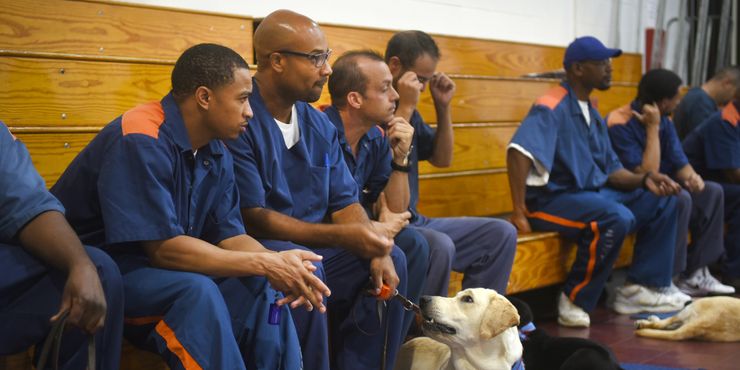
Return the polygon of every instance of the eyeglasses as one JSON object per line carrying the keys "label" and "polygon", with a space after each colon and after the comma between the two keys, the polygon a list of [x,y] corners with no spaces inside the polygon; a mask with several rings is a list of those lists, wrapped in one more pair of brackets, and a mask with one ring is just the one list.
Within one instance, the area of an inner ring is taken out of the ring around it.
{"label": "eyeglasses", "polygon": [[306,58],[313,63],[316,68],[320,68],[324,66],[332,53],[332,49],[328,49],[326,52],[320,53],[305,53],[288,50],[279,50],[274,52],[290,55],[299,56]]}

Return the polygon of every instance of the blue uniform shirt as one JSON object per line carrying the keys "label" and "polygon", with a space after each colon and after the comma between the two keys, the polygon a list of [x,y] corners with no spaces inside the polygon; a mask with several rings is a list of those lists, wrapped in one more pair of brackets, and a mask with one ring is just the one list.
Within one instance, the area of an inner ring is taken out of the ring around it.
{"label": "blue uniform shirt", "polygon": [[249,99],[254,115],[249,121],[246,130],[235,140],[227,142],[227,146],[234,156],[235,170],[242,208],[267,208],[306,222],[319,223],[332,213],[358,201],[357,186],[345,163],[335,127],[324,114],[305,102],[296,102],[295,106],[298,117],[300,139],[292,148],[288,149],[279,128],[261,97],[257,83],[253,80],[253,92]]}
{"label": "blue uniform shirt", "polygon": [[434,138],[437,131],[426,124],[418,111],[414,110],[409,123],[414,127],[414,134],[412,143],[413,147],[409,156],[409,161],[410,171],[408,176],[410,196],[409,210],[412,214],[412,219],[415,219],[418,214],[417,207],[419,195],[419,179],[418,162],[429,159],[434,154]]}
{"label": "blue uniform shirt", "polygon": [[610,174],[623,167],[611,146],[606,125],[596,109],[589,104],[591,123],[587,124],[578,103],[577,97],[566,82],[552,89],[538,99],[530,110],[511,140],[532,154],[550,174],[548,183],[544,186],[538,187],[528,186],[527,197],[534,196],[538,193],[554,193],[570,191],[596,190],[604,186]]}
{"label": "blue uniform shirt", "polygon": [[711,115],[717,112],[718,108],[716,102],[700,87],[696,87],[689,90],[682,99],[680,104],[676,108],[673,114],[673,119],[677,128],[679,137],[683,139],[706,119]]}
{"label": "blue uniform shirt", "polygon": [[[635,100],[629,105],[625,105],[610,113],[607,118],[611,143],[621,162],[627,168],[632,170],[641,165],[646,144],[647,135],[645,126],[632,116],[632,110],[640,112],[641,108]],[[671,175],[685,166],[688,162],[671,119],[664,115],[661,119],[659,127],[660,155],[660,172]]]}
{"label": "blue uniform shirt", "polygon": [[116,244],[122,247],[135,242],[167,239],[181,235],[188,235],[216,244],[225,239],[245,233],[238,205],[239,199],[235,183],[232,158],[220,140],[214,140],[194,153],[179,109],[170,93],[160,101],[142,105],[128,111],[107,125],[72,162],[51,191],[67,206],[67,218],[85,243],[108,246]]}
{"label": "blue uniform shirt", "polygon": [[740,115],[738,109],[740,103],[734,102],[726,105],[721,111],[714,114],[707,119],[684,140],[683,147],[692,165],[699,174],[706,179],[719,182],[729,182],[722,170],[740,169]]}
{"label": "blue uniform shirt", "polygon": [[390,177],[392,170],[391,166],[392,156],[389,144],[380,128],[376,126],[371,129],[360,139],[356,157],[348,143],[344,133],[344,126],[338,111],[335,106],[330,106],[324,112],[334,124],[338,131],[339,143],[343,153],[345,161],[360,191],[360,202],[365,208],[376,202],[380,194],[384,189]]}
{"label": "blue uniform shirt", "polygon": [[65,212],[61,203],[48,192],[44,182],[34,167],[26,147],[11,134],[6,126],[0,120],[0,243],[11,243],[15,244],[14,240],[18,232],[29,222],[38,215],[47,211],[54,211]]}

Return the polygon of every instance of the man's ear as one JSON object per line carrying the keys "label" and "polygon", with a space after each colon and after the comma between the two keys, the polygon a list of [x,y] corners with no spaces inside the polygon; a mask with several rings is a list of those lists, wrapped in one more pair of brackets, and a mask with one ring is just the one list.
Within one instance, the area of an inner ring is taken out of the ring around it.
{"label": "man's ear", "polygon": [[268,61],[271,69],[272,69],[277,72],[283,72],[284,70],[284,64],[286,60],[287,59],[283,57],[283,55],[277,52],[273,52],[275,53],[271,53],[268,57]]}
{"label": "man's ear", "polygon": [[196,103],[203,109],[208,110],[210,102],[212,98],[212,91],[208,88],[204,86],[200,86],[196,89],[195,94]]}
{"label": "man's ear", "polygon": [[519,315],[515,307],[504,297],[498,294],[493,294],[490,299],[489,304],[483,315],[480,326],[480,337],[485,340],[493,338],[510,328],[519,324]]}
{"label": "man's ear", "polygon": [[398,75],[403,68],[402,64],[400,60],[397,56],[392,56],[388,61],[388,63],[387,63],[392,75],[396,78],[400,77]]}
{"label": "man's ear", "polygon": [[363,98],[361,94],[358,92],[354,92],[354,91],[347,94],[347,105],[355,109],[360,109],[363,102]]}

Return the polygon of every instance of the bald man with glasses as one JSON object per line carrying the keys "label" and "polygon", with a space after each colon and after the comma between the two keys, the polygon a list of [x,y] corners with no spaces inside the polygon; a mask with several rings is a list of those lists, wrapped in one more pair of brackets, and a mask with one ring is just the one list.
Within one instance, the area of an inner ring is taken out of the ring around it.
{"label": "bald man with glasses", "polygon": [[384,283],[405,296],[407,267],[406,255],[393,243],[393,237],[408,223],[409,213],[391,214],[386,222],[371,222],[358,200],[358,188],[344,160],[336,129],[326,116],[306,103],[318,100],[332,70],[327,61],[331,51],[319,26],[307,17],[285,10],[279,10],[267,16],[256,29],[253,39],[259,67],[253,79],[254,90],[249,99],[255,115],[239,138],[227,144],[235,159],[235,170],[243,220],[249,234],[259,239],[262,244],[273,250],[300,249],[312,250],[323,257],[315,273],[331,288],[331,296],[327,297],[328,316],[321,314],[326,308],[323,304],[314,310],[297,309],[293,311],[306,369],[378,369],[385,363],[392,364],[402,339],[403,308],[397,301],[378,307],[376,298],[363,293],[366,288],[377,294]]}

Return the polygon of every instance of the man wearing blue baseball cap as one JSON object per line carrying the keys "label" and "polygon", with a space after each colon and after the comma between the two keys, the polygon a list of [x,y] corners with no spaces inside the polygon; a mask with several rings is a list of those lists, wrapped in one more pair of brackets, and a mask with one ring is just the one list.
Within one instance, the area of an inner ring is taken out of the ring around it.
{"label": "man wearing blue baseball cap", "polygon": [[654,172],[639,175],[624,169],[611,146],[605,122],[590,102],[589,96],[594,89],[607,90],[611,83],[611,58],[619,56],[622,50],[606,48],[597,38],[587,36],[575,39],[567,48],[564,60],[566,78],[561,84],[538,98],[509,144],[507,163],[514,209],[512,221],[522,233],[533,230],[558,231],[562,236],[574,240],[578,247],[575,261],[568,275],[558,304],[560,325],[587,328],[590,324],[589,312],[595,307],[626,235],[637,232],[633,261],[626,285],[617,289],[614,309],[622,314],[675,311],[683,307],[688,297],[674,293],[670,288],[676,232],[676,201],[674,195],[681,187],[667,176]]}

